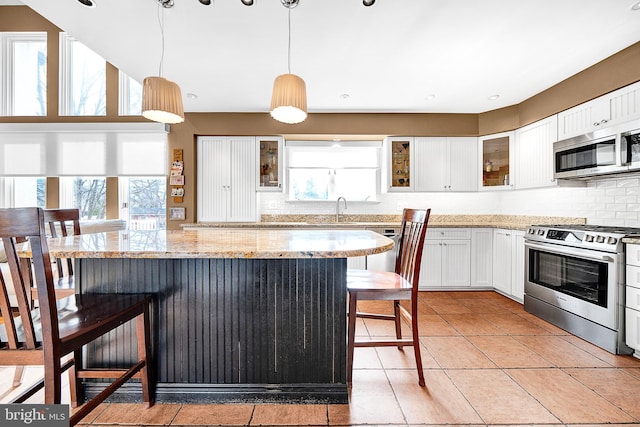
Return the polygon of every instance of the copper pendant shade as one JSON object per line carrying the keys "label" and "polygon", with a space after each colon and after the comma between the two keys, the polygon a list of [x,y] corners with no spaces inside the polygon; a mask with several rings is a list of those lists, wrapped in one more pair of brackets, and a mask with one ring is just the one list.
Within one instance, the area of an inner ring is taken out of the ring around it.
{"label": "copper pendant shade", "polygon": [[148,77],[144,79],[143,88],[142,115],[147,119],[162,123],[175,124],[184,122],[184,114],[182,98],[180,88],[176,83],[162,77]]}
{"label": "copper pendant shade", "polygon": [[273,89],[270,111],[271,116],[276,120],[288,124],[294,124],[299,123],[305,120],[307,116],[306,86],[304,80],[298,76],[293,74],[282,74],[275,79]]}

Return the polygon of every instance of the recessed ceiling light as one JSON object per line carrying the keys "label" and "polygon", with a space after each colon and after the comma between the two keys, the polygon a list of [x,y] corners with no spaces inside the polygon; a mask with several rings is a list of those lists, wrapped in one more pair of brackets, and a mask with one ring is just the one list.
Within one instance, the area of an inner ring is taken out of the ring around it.
{"label": "recessed ceiling light", "polygon": [[187,93],[186,96],[187,98],[192,99],[196,99],[199,97],[196,94],[192,93]]}
{"label": "recessed ceiling light", "polygon": [[424,98],[427,100],[432,100],[436,98],[436,95],[434,94],[429,94]]}
{"label": "recessed ceiling light", "polygon": [[638,11],[636,10],[640,10],[640,1],[639,1],[635,3],[631,6],[631,10]]}
{"label": "recessed ceiling light", "polygon": [[96,7],[96,3],[95,0],[77,0],[79,3],[86,7],[90,8],[94,8]]}
{"label": "recessed ceiling light", "polygon": [[488,97],[488,100],[496,100],[501,97],[500,96],[499,94],[495,94],[493,95]]}
{"label": "recessed ceiling light", "polygon": [[341,100],[342,99],[346,99],[345,100],[350,98],[350,95],[348,93],[344,93],[340,95]]}

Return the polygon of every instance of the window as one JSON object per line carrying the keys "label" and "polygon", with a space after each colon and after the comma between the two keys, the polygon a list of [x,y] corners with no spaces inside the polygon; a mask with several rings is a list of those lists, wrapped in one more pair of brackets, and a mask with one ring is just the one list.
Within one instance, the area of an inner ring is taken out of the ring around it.
{"label": "window", "polygon": [[45,32],[5,32],[0,34],[0,53],[2,68],[0,72],[1,77],[0,96],[2,103],[0,107],[0,116],[45,116],[47,91],[46,81],[47,37]]}
{"label": "window", "polygon": [[287,157],[288,191],[290,200],[335,200],[341,196],[354,201],[375,201],[380,179],[380,159],[381,143],[366,141],[333,143],[326,141],[287,141],[286,145]]}
{"label": "window", "polygon": [[63,208],[78,208],[80,211],[80,219],[106,219],[106,179],[102,177],[65,177],[60,179],[60,206]]}
{"label": "window", "polygon": [[68,34],[60,33],[60,82],[59,107],[60,115],[69,116],[106,116],[106,61]]}
{"label": "window", "polygon": [[46,186],[46,178],[42,177],[0,177],[0,207],[6,208],[23,207],[36,207],[45,208]]}
{"label": "window", "polygon": [[121,207],[119,217],[126,220],[130,230],[147,230],[166,229],[166,177],[134,177],[124,178],[119,178],[119,198]]}
{"label": "window", "polygon": [[119,73],[119,115],[124,116],[142,115],[142,85],[138,82],[121,71]]}

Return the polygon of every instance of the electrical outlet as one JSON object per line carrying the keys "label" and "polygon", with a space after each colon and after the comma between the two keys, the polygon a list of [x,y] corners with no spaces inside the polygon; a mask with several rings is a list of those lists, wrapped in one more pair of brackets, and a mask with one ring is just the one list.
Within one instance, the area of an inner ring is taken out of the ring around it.
{"label": "electrical outlet", "polygon": [[397,211],[402,211],[406,208],[408,207],[408,203],[406,202],[397,202]]}
{"label": "electrical outlet", "polygon": [[269,201],[268,206],[268,208],[273,210],[277,209],[277,201],[273,200],[274,201]]}

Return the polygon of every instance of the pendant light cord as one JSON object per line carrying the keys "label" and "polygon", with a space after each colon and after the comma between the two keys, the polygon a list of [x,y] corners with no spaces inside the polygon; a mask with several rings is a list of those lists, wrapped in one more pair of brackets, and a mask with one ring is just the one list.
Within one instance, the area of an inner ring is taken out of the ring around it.
{"label": "pendant light cord", "polygon": [[159,66],[159,71],[158,76],[162,78],[163,68],[164,52],[165,48],[164,27],[164,8],[158,2],[158,11],[157,16],[161,34],[161,54]]}
{"label": "pendant light cord", "polygon": [[291,74],[291,5],[290,5],[286,8],[288,8],[288,73]]}

